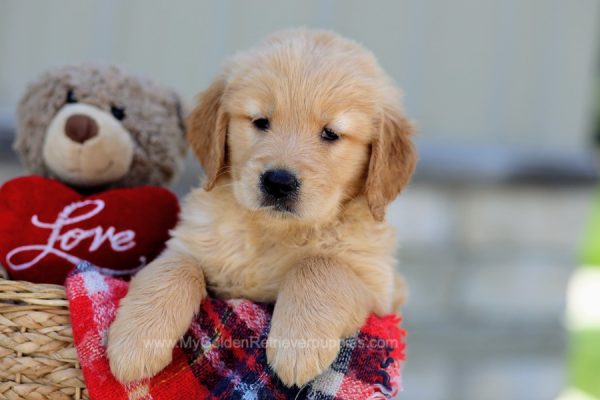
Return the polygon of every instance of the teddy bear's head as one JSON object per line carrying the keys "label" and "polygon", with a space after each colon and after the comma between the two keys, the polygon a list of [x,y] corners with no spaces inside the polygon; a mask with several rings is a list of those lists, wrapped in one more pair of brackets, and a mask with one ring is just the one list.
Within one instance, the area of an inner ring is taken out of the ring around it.
{"label": "teddy bear's head", "polygon": [[26,167],[33,173],[58,179],[76,187],[115,187],[145,185],[169,185],[181,170],[186,150],[183,117],[179,98],[173,91],[159,86],[147,80],[126,74],[114,66],[101,66],[81,65],[63,67],[46,72],[35,82],[31,84],[18,105],[17,114],[17,134],[14,146]]}

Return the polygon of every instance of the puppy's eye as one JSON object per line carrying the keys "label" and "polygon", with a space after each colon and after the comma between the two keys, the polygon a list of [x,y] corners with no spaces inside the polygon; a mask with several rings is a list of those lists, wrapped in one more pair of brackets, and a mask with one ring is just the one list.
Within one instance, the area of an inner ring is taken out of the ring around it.
{"label": "puppy's eye", "polygon": [[270,123],[268,119],[266,118],[259,118],[252,121],[253,124],[258,130],[265,131],[269,130],[270,126]]}
{"label": "puppy's eye", "polygon": [[77,103],[78,101],[75,95],[73,90],[68,90],[66,99],[66,103]]}
{"label": "puppy's eye", "polygon": [[322,132],[321,133],[321,138],[326,141],[335,141],[339,139],[339,135],[337,135],[334,131],[329,128],[324,128]]}
{"label": "puppy's eye", "polygon": [[119,120],[123,120],[125,117],[125,109],[122,107],[118,107],[113,105],[111,108],[111,112],[116,119]]}

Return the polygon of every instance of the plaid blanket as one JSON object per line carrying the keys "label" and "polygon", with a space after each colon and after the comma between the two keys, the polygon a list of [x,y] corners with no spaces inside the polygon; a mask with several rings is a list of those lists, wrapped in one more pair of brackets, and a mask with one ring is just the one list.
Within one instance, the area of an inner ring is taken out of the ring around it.
{"label": "plaid blanket", "polygon": [[398,327],[400,320],[395,316],[377,317],[372,315],[358,334],[343,340],[340,353],[330,369],[302,388],[286,388],[267,365],[264,345],[269,329],[272,305],[255,303],[245,300],[230,300],[206,299],[201,306],[201,310],[188,331],[174,350],[172,363],[154,378],[126,385],[121,384],[111,375],[105,349],[108,327],[114,318],[118,302],[127,292],[128,283],[113,277],[106,276],[87,263],[83,263],[72,272],[65,283],[72,319],[73,334],[85,381],[91,400],[208,399],[258,400],[263,399],[306,399],[321,400],[362,399],[384,399],[393,397],[400,388],[400,363],[404,358],[404,332]]}

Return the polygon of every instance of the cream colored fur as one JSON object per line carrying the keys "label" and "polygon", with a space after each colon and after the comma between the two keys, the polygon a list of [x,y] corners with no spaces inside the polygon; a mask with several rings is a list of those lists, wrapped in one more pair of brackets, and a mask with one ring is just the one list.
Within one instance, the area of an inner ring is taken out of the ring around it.
{"label": "cream colored fur", "polygon": [[[144,344],[159,337],[173,344],[185,332],[206,290],[220,297],[276,302],[267,351],[268,362],[286,385],[302,385],[326,369],[337,355],[340,339],[357,331],[371,311],[382,315],[393,311],[396,302],[404,297],[404,286],[394,273],[395,234],[383,220],[385,207],[408,181],[416,162],[410,139],[412,127],[402,114],[397,91],[369,51],[328,31],[293,30],[273,35],[259,46],[232,58],[223,72],[203,94],[189,120],[189,139],[206,172],[204,187],[193,191],[184,202],[180,224],[175,228],[165,253],[135,276],[109,333],[108,352],[112,371],[123,383],[157,374],[171,359],[172,346],[150,347]],[[302,183],[295,211],[287,214],[261,205],[258,181],[262,171],[275,167],[293,170]],[[324,142],[319,135],[325,126],[335,130],[341,136],[337,142]],[[268,118],[271,124],[268,132],[258,132],[251,122],[257,118]]]}
{"label": "cream colored fur", "polygon": [[[124,177],[129,171],[133,156],[134,146],[131,136],[121,123],[110,114],[96,107],[85,104],[66,104],[54,117],[49,124],[43,146],[42,156],[45,163],[50,170],[65,181],[73,185],[94,186],[116,181]],[[75,142],[65,135],[65,125],[68,118],[74,115],[84,115],[89,117],[98,125],[98,135],[82,143]]]}

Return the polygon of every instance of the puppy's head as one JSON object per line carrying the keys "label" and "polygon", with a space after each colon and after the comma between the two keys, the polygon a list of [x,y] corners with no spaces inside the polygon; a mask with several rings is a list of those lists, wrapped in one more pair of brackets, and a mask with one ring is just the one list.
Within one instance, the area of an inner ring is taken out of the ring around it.
{"label": "puppy's head", "polygon": [[257,47],[232,58],[222,73],[200,97],[198,105],[189,117],[188,139],[205,169],[205,190],[211,190],[222,175],[229,175],[236,200],[244,207],[278,217],[286,216],[308,221],[318,221],[334,216],[348,199],[364,193],[373,216],[378,220],[383,220],[386,205],[393,200],[410,178],[415,164],[415,155],[410,139],[413,128],[401,110],[398,93],[371,53],[354,42],[325,31],[293,30],[273,35]]}

